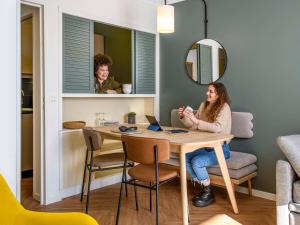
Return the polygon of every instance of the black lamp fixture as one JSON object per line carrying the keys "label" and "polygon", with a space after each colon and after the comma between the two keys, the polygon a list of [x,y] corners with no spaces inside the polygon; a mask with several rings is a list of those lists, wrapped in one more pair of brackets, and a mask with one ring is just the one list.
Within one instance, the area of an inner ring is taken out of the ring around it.
{"label": "black lamp fixture", "polygon": [[204,19],[205,33],[205,39],[207,39],[207,26],[208,22],[207,15],[207,5],[205,0],[202,0],[204,5]]}

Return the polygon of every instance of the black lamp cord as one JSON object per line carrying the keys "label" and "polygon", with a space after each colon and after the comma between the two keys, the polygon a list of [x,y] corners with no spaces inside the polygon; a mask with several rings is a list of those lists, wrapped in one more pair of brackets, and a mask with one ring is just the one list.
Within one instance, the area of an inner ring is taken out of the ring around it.
{"label": "black lamp cord", "polygon": [[205,39],[207,39],[207,26],[208,22],[207,15],[207,5],[205,0],[202,0],[204,5],[204,18],[205,32]]}

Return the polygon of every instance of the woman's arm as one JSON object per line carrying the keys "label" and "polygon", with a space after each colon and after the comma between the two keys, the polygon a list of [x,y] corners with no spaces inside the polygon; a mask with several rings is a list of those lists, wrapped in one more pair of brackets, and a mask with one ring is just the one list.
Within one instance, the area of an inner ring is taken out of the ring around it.
{"label": "woman's arm", "polygon": [[[195,120],[193,120],[188,116],[186,115],[190,113],[184,112],[183,114],[183,118],[181,120],[184,125],[188,128],[195,129],[197,129],[197,123],[196,125]],[[191,113],[195,118],[197,120],[199,119],[204,106],[203,103],[201,103],[198,110],[197,111],[195,115],[194,115],[192,111]]]}

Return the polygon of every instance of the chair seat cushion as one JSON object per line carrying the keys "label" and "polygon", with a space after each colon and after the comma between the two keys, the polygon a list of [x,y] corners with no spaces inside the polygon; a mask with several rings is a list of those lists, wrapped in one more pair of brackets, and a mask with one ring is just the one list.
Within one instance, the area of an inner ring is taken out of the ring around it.
{"label": "chair seat cushion", "polygon": [[125,157],[123,153],[111,153],[109,154],[105,154],[94,157],[94,160],[93,165],[96,166],[103,168],[106,167],[116,166],[120,166],[124,165],[124,159]]}
{"label": "chair seat cushion", "polygon": [[[247,166],[253,164],[257,162],[257,158],[255,155],[248,153],[238,152],[234,151],[230,151],[230,158],[226,160],[227,165],[228,169],[238,170]],[[211,167],[219,167],[219,165],[215,165]]]}
{"label": "chair seat cushion", "polygon": [[299,203],[300,205],[300,180],[296,181],[295,181],[293,185],[293,198],[294,202]]}
{"label": "chair seat cushion", "polygon": [[298,203],[291,202],[290,204],[289,202],[289,209],[290,211],[300,213],[300,204]]}
{"label": "chair seat cushion", "polygon": [[[151,183],[149,182],[155,183],[155,165],[147,165],[139,164],[128,170],[128,174],[133,178],[144,182]],[[161,182],[172,178],[178,176],[178,169],[175,167],[164,164],[159,164],[158,170],[159,182]]]}
{"label": "chair seat cushion", "polygon": [[[234,151],[230,151],[230,158],[226,160],[227,165],[228,169],[238,170],[247,166],[253,164],[257,162],[257,158],[255,155],[248,153],[238,152]],[[176,166],[178,166],[180,165],[179,160],[179,155],[176,153],[172,153],[170,159],[164,162],[164,163]],[[219,168],[219,165],[214,165],[213,167]]]}
{"label": "chair seat cushion", "polygon": [[[255,164],[251,164],[239,169],[228,169],[228,170],[230,177],[231,178],[236,179],[240,179],[242,177],[249,175],[251,173],[255,172],[257,170],[257,166]],[[221,171],[219,167],[208,167],[207,170],[209,174],[212,174],[222,176]]]}

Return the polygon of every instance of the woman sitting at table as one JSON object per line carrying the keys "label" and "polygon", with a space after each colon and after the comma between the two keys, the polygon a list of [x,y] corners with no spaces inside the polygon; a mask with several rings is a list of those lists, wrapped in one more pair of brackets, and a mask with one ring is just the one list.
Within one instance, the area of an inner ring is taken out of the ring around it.
{"label": "woman sitting at table", "polygon": [[[207,98],[205,102],[202,102],[196,114],[189,110],[182,107],[178,109],[179,116],[186,127],[196,130],[227,134],[231,134],[231,116],[230,101],[225,86],[221,83],[216,83],[214,82],[209,84],[207,92]],[[202,187],[200,193],[193,197],[193,204],[197,207],[204,207],[214,202],[215,199],[211,189],[210,181],[208,173],[206,169],[207,166],[212,166],[218,164],[218,163],[214,149],[210,148],[203,148],[186,154],[186,162],[187,170],[191,178],[193,183],[198,182]],[[225,159],[230,158],[230,149],[228,144],[225,142],[222,146]]]}
{"label": "woman sitting at table", "polygon": [[112,61],[110,57],[106,55],[98,54],[94,56],[94,62],[95,82],[95,92],[98,93],[103,93],[112,94],[121,93],[121,85],[119,82],[115,81],[113,77],[109,75],[109,67],[111,67],[112,63]]}

